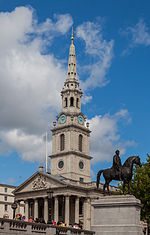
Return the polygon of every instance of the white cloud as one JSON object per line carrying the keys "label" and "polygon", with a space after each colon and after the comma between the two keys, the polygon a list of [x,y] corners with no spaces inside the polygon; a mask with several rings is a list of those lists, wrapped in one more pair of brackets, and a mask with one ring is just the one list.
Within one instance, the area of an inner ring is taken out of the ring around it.
{"label": "white cloud", "polygon": [[89,120],[90,126],[91,131],[92,129],[91,138],[91,144],[90,148],[91,150],[91,154],[93,157],[93,162],[110,161],[112,158],[112,156],[117,148],[119,148],[122,155],[123,154],[124,154],[126,150],[126,147],[130,146],[135,145],[135,141],[128,141],[124,143],[121,142],[121,138],[119,132],[119,122],[123,119],[127,120],[131,120],[129,116],[129,114],[127,110],[120,110],[120,111],[116,113],[113,115],[107,114],[103,116],[96,116]]}
{"label": "white cloud", "polygon": [[[15,151],[16,149],[18,153],[24,160],[31,161],[40,161],[40,163],[45,156],[45,139],[43,135],[27,134],[22,131],[23,130],[12,129],[14,130],[6,131],[1,131],[1,136],[2,140],[1,147],[1,151],[6,155],[7,155],[14,150]],[[48,145],[50,151],[51,153],[51,140]]]}
{"label": "white cloud", "polygon": [[60,33],[62,34],[66,34],[70,27],[72,26],[73,22],[72,17],[68,14],[63,14],[57,15],[59,14],[54,14],[54,18],[55,22],[53,21],[49,18],[47,18],[45,22],[40,24],[41,25],[35,25],[34,30],[37,33],[41,34],[45,33],[51,37],[53,38],[55,35],[56,34]]}
{"label": "white cloud", "polygon": [[86,104],[92,100],[92,96],[90,95],[83,95],[82,102],[82,104]]}
{"label": "white cloud", "polygon": [[[87,22],[77,27],[77,36],[83,40],[85,41],[86,51],[87,54],[92,57],[92,63],[88,64],[88,66],[85,66],[86,72],[88,75],[87,79],[83,82],[80,83],[84,90],[86,90],[92,88],[105,86],[109,81],[108,80],[106,75],[109,68],[110,67],[113,54],[113,46],[114,42],[113,40],[109,41],[109,42],[103,39],[103,37],[102,28],[100,24],[91,22]],[[82,70],[83,72],[83,67]]]}
{"label": "white cloud", "polygon": [[124,36],[128,37],[128,38],[130,41],[129,48],[123,51],[123,55],[129,53],[130,49],[134,47],[140,46],[141,45],[146,46],[150,46],[150,31],[146,25],[146,24],[143,19],[140,19],[137,24],[131,27],[127,27],[127,29],[123,31],[121,31],[121,34]]}
{"label": "white cloud", "polygon": [[54,20],[48,19],[39,25],[32,8],[18,7],[13,12],[0,13],[0,97],[0,140],[0,154],[7,154],[13,150],[18,152],[22,158],[30,161],[37,160],[41,161],[42,158],[45,157],[45,146],[42,134],[47,130],[49,123],[51,123],[59,109],[61,104],[61,98],[60,94],[65,78],[65,68],[61,61],[56,59],[53,54],[47,55],[43,53],[47,44],[45,37],[52,39],[57,34],[65,34],[72,24],[72,19],[70,15],[55,15]]}

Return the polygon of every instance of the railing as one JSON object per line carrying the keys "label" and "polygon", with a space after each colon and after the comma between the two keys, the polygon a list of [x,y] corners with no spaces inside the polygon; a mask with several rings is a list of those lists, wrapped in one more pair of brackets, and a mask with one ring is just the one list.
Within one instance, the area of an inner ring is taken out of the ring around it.
{"label": "railing", "polygon": [[0,235],[21,235],[32,235],[36,234],[41,235],[80,235],[92,235],[95,233],[92,231],[79,229],[64,227],[57,226],[53,225],[49,225],[40,223],[34,223],[21,221],[17,220],[5,219],[0,218]]}

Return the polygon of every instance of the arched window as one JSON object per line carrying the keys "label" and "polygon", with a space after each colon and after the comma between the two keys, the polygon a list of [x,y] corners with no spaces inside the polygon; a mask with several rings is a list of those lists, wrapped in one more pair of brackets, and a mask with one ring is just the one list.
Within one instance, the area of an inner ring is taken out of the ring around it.
{"label": "arched window", "polygon": [[83,152],[82,151],[82,147],[83,141],[83,137],[80,133],[79,138],[79,151]]}
{"label": "arched window", "polygon": [[76,101],[76,107],[79,108],[79,98],[77,98]]}
{"label": "arched window", "polygon": [[61,134],[60,137],[60,151],[63,151],[65,148],[65,138],[64,134]]}
{"label": "arched window", "polygon": [[74,106],[74,98],[72,96],[70,99],[70,106]]}
{"label": "arched window", "polygon": [[68,105],[68,101],[66,97],[65,99],[65,107],[69,106]]}

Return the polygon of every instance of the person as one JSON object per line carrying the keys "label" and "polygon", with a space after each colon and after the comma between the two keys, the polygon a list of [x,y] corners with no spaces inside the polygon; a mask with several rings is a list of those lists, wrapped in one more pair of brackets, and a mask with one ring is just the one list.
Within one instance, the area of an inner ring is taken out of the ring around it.
{"label": "person", "polygon": [[43,223],[45,224],[45,222],[44,218],[40,218],[40,221],[38,222]]}
{"label": "person", "polygon": [[19,218],[22,222],[23,220],[22,214],[19,214]]}
{"label": "person", "polygon": [[32,216],[30,216],[28,222],[34,222],[34,220]]}
{"label": "person", "polygon": [[53,224],[53,220],[50,218],[49,220],[48,218],[47,224],[51,224],[52,225]]}
{"label": "person", "polygon": [[78,229],[79,229],[79,227],[77,223],[74,223],[74,224],[73,228]]}
{"label": "person", "polygon": [[39,223],[39,219],[37,217],[35,220],[35,223]]}
{"label": "person", "polygon": [[117,151],[114,153],[116,153],[113,157],[113,167],[115,171],[115,177],[116,175],[119,179],[120,181],[121,179],[121,166],[122,168],[121,160],[119,154],[120,153],[119,150],[115,150]]}
{"label": "person", "polygon": [[53,225],[57,225],[55,221],[54,220]]}

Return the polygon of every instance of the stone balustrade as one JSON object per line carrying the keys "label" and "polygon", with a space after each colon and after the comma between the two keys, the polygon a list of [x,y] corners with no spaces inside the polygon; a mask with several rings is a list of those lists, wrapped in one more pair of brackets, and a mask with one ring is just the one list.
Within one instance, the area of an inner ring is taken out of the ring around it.
{"label": "stone balustrade", "polygon": [[63,227],[51,225],[43,224],[39,223],[35,223],[20,221],[15,220],[5,219],[0,218],[0,235],[29,235],[33,234],[44,235],[83,235],[93,235],[94,233],[93,231],[77,229],[73,228]]}

